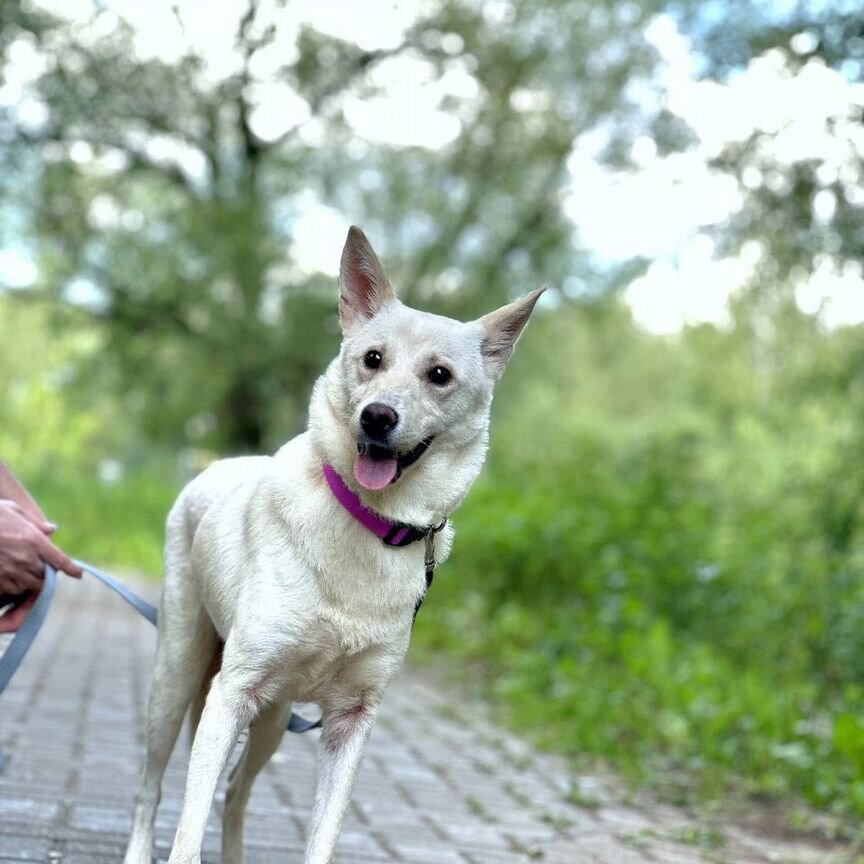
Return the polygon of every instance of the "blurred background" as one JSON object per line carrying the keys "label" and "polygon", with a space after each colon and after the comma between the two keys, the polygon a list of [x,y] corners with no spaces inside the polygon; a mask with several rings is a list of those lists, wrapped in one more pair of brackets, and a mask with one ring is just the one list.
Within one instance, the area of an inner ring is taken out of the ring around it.
{"label": "blurred background", "polygon": [[107,565],[159,574],[162,521],[178,486],[219,454],[273,450],[304,427],[308,390],[338,346],[335,275],[347,225],[364,226],[404,300],[443,314],[472,317],[545,282],[551,286],[500,387],[488,469],[455,520],[459,540],[419,619],[416,653],[467,671],[516,723],[578,760],[599,758],[676,800],[716,801],[735,793],[781,800],[788,820],[806,828],[813,806],[842,820],[864,813],[864,327],[864,14],[858,1],[364,0],[246,0],[215,3],[115,0],[3,0],[0,11],[0,454],[32,485],[69,551]]}

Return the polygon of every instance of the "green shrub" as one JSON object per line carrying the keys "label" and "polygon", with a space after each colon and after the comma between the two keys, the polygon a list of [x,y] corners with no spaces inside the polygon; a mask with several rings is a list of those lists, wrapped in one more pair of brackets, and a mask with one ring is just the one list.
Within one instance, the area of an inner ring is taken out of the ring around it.
{"label": "green shrub", "polygon": [[46,514],[59,525],[55,541],[74,557],[84,559],[95,565],[125,569],[154,578],[160,575],[165,517],[178,491],[177,482],[163,466],[149,466],[131,471],[115,482],[101,482],[95,472],[82,472],[72,467],[64,469],[56,466],[27,476],[28,483]]}

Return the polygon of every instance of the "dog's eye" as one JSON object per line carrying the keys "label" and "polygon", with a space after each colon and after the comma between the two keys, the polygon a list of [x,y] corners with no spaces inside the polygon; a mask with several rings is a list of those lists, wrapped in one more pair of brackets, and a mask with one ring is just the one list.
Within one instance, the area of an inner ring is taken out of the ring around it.
{"label": "dog's eye", "polygon": [[451,372],[444,367],[436,366],[429,371],[427,376],[429,381],[434,384],[440,386],[444,386],[451,380],[452,376]]}
{"label": "dog's eye", "polygon": [[376,369],[380,366],[382,359],[381,353],[375,350],[370,350],[365,354],[363,362],[366,368],[371,369]]}

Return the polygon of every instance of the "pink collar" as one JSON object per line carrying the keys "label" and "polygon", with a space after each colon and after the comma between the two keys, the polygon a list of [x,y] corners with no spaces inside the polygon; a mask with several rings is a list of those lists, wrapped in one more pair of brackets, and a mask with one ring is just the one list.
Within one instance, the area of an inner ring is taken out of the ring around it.
{"label": "pink collar", "polygon": [[379,515],[365,506],[358,495],[346,485],[342,478],[331,465],[324,463],[323,473],[335,497],[347,512],[369,531],[377,536],[388,546],[403,547],[423,538],[433,532],[442,529],[446,521],[435,527],[419,528],[415,526],[391,521]]}

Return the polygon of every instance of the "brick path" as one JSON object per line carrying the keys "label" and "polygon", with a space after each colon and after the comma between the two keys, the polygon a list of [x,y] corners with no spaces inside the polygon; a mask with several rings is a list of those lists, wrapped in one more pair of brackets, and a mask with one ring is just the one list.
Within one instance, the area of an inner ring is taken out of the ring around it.
{"label": "brick path", "polygon": [[[337,859],[342,864],[518,864],[602,864],[728,862],[736,864],[834,864],[857,860],[848,852],[799,842],[770,840],[726,824],[719,833],[703,829],[684,813],[667,806],[625,804],[614,783],[591,776],[573,776],[554,758],[538,755],[517,739],[491,725],[477,706],[453,708],[452,694],[411,669],[400,677],[385,701],[343,831]],[[0,704],[0,738],[11,760],[0,780],[0,862],[49,862],[53,864],[106,864],[121,861],[142,754],[142,721],[155,641],[155,631],[107,590],[86,577],[82,583],[63,581],[45,629]],[[301,862],[304,831],[313,785],[316,732],[288,736],[253,790],[246,830],[248,864]],[[187,746],[184,735],[168,771],[158,820],[157,859],[165,860],[179,813]],[[204,862],[217,862],[223,779],[206,838]],[[456,711],[470,719],[466,728],[457,721]]]}

